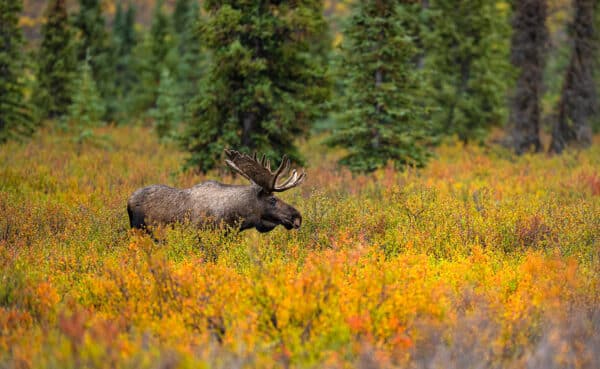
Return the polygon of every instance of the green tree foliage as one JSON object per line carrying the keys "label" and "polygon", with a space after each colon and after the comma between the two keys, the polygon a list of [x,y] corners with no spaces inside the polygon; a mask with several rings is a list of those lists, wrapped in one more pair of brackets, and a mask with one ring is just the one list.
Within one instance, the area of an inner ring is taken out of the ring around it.
{"label": "green tree foliage", "polygon": [[561,96],[558,106],[558,115],[553,125],[551,146],[550,150],[557,153],[562,152],[567,145],[575,145],[585,147],[592,145],[592,121],[597,118],[598,108],[596,87],[593,72],[598,62],[595,58],[597,54],[597,48],[594,12],[598,7],[596,0],[574,0],[575,10],[574,18],[569,28],[572,46],[571,58],[565,74]]}
{"label": "green tree foliage", "polygon": [[[316,58],[314,64],[321,67],[325,66],[329,67],[333,53],[334,54],[332,29],[330,27],[330,19],[326,19],[325,22],[316,24],[315,31],[306,35],[308,38],[309,48],[309,52],[312,58]],[[307,10],[315,14],[319,14],[323,13],[323,1],[310,1],[306,3]],[[327,78],[326,82],[329,83],[328,87],[331,88],[332,81],[331,81],[327,69],[320,72],[325,74]]]}
{"label": "green tree foliage", "polygon": [[190,25],[190,18],[191,20],[190,14],[194,11],[193,7],[198,8],[198,2],[194,0],[176,0],[174,9],[173,14],[173,23],[175,32],[180,35],[183,34]]}
{"label": "green tree foliage", "polygon": [[157,2],[150,31],[151,45],[151,60],[154,65],[153,71],[153,78],[157,87],[160,80],[161,73],[164,65],[172,61],[168,60],[170,54],[174,48],[175,42],[172,25],[170,20],[164,10],[163,0],[156,1]]}
{"label": "green tree foliage", "polygon": [[182,144],[192,154],[187,165],[204,171],[212,168],[217,164],[224,148],[231,147],[246,151],[259,151],[274,159],[285,153],[295,160],[301,159],[293,140],[306,134],[314,121],[323,115],[323,103],[327,98],[330,91],[330,85],[326,76],[326,65],[319,64],[311,49],[315,35],[325,31],[327,26],[322,14],[322,2],[318,0],[294,1],[269,1],[251,2],[238,0],[216,1],[211,0],[203,2],[210,17],[202,29],[205,45],[212,53],[211,64],[203,84],[205,89],[197,103],[193,120],[188,125]]}
{"label": "green tree foliage", "polygon": [[24,82],[22,77],[25,71],[24,58],[22,54],[23,48],[23,39],[21,30],[18,26],[19,15],[22,10],[22,0],[0,0],[0,144],[10,139],[30,135],[35,127],[31,118],[30,107],[24,96]]}
{"label": "green tree foliage", "polygon": [[175,137],[177,125],[181,122],[183,113],[182,108],[179,102],[178,95],[175,82],[171,76],[167,68],[163,68],[158,93],[156,108],[151,112],[154,119],[156,132],[161,139],[170,139]]}
{"label": "green tree foliage", "polygon": [[[597,54],[600,49],[600,2],[596,2],[594,9],[594,17],[595,37],[594,41],[595,43],[594,48],[595,46]],[[593,71],[596,84],[596,91],[600,91],[600,61],[598,58]],[[594,132],[600,132],[600,116],[592,121],[592,128]]]}
{"label": "green tree foliage", "polygon": [[69,108],[69,120],[72,128],[78,131],[85,132],[85,130],[100,124],[105,113],[106,108],[103,100],[100,95],[94,79],[92,73],[90,62],[87,58],[81,65],[78,77],[75,81],[74,85],[74,90],[73,101]]}
{"label": "green tree foliage", "polygon": [[175,77],[180,93],[179,99],[184,108],[187,121],[191,117],[191,104],[194,99],[199,99],[201,78],[205,69],[206,60],[201,47],[202,44],[200,34],[200,9],[197,1],[183,0],[177,0],[173,16],[173,22],[176,35],[178,62],[175,71]]}
{"label": "green tree foliage", "polygon": [[546,26],[547,8],[546,0],[524,0],[514,2],[514,7],[512,23],[513,29],[511,48],[511,62],[518,70],[518,77],[511,105],[511,112],[510,117],[512,146],[517,154],[522,154],[531,150],[538,152],[543,150],[539,136],[541,117],[540,101],[543,94],[543,73],[546,62],[547,53],[548,33]]}
{"label": "green tree foliage", "polygon": [[137,42],[137,35],[134,27],[136,10],[133,5],[129,5],[126,12],[124,11],[120,2],[117,6],[113,27],[114,67],[115,72],[114,76],[115,84],[115,95],[118,101],[119,120],[126,119],[130,110],[129,105],[132,90],[138,81],[134,68],[133,52]]}
{"label": "green tree foliage", "polygon": [[34,94],[34,101],[40,119],[48,118],[52,119],[61,117],[66,114],[71,101],[71,84],[76,73],[76,64],[72,30],[69,22],[66,4],[66,0],[51,0],[46,9],[46,22],[41,27],[42,40],[37,59],[38,64],[37,75],[37,84]]}
{"label": "green tree foliage", "polygon": [[343,81],[343,95],[338,103],[338,109],[342,112],[337,119],[339,127],[328,141],[329,144],[346,147],[349,153],[340,161],[353,171],[368,172],[383,167],[391,160],[400,169],[406,164],[419,166],[424,164],[429,154],[427,145],[431,140],[431,128],[429,123],[424,117],[424,108],[415,98],[419,91],[418,75],[413,61],[417,53],[411,38],[403,25],[408,21],[405,17],[411,14],[407,10],[411,3],[407,1],[392,1],[386,2],[370,0],[355,3],[353,12],[344,32],[340,75],[346,77]]}
{"label": "green tree foliage", "polygon": [[465,143],[483,138],[492,124],[497,124],[506,121],[506,96],[510,74],[508,4],[489,0],[458,1],[430,0],[428,12],[429,25],[428,32],[423,34],[427,54],[425,63],[432,78],[431,98],[436,109],[432,117],[435,125],[440,128],[443,134],[456,135]]}
{"label": "green tree foliage", "polygon": [[[75,15],[74,24],[80,32],[78,41],[77,58],[81,63],[89,57],[92,60],[97,59],[102,57],[106,58],[107,46],[107,33],[105,29],[105,23],[100,0],[79,0],[79,12]],[[94,72],[93,66],[98,64],[98,62],[91,64]]]}
{"label": "green tree foliage", "polygon": [[88,58],[94,80],[95,80],[100,94],[105,101],[107,108],[105,112],[107,119],[112,119],[116,110],[116,102],[114,91],[114,82],[113,69],[111,65],[113,60],[112,49],[107,31],[105,27],[105,19],[102,10],[102,5],[100,0],[79,0],[79,12],[75,15],[74,24],[79,31],[78,37],[77,56],[78,63],[81,63]]}
{"label": "green tree foliage", "polygon": [[142,113],[148,111],[156,106],[161,72],[164,67],[174,70],[177,63],[177,57],[175,51],[175,42],[170,18],[165,14],[163,0],[158,0],[154,12],[150,32],[146,34],[142,42],[136,50],[135,54],[136,62],[136,72],[139,76],[140,80],[136,87],[135,96],[135,108],[137,112]]}

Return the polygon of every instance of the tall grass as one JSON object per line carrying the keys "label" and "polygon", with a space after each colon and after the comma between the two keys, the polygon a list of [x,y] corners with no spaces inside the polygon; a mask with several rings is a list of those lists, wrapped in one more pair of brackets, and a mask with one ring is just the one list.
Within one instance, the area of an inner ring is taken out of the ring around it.
{"label": "tall grass", "polygon": [[600,147],[550,158],[542,155],[516,158],[498,149],[462,148],[451,145],[438,149],[438,157],[426,169],[397,172],[389,168],[368,176],[354,176],[335,167],[336,152],[322,151],[316,139],[303,144],[308,157],[308,180],[299,188],[280,195],[301,210],[305,222],[299,231],[286,231],[280,227],[269,234],[194,229],[185,224],[157,230],[153,236],[129,230],[125,207],[127,196],[137,188],[154,182],[183,187],[208,179],[243,182],[217,172],[204,176],[179,171],[184,154],[159,143],[146,128],[105,128],[95,133],[110,137],[102,145],[80,147],[68,137],[46,131],[25,146],[10,144],[0,147],[0,368],[112,368],[235,367],[420,368],[591,368],[600,367],[600,240]]}

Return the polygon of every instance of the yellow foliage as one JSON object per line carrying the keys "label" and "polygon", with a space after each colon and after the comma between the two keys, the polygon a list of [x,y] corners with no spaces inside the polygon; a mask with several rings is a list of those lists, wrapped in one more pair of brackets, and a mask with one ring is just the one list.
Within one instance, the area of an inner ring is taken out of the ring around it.
{"label": "yellow foliage", "polygon": [[311,367],[350,368],[375,362],[382,367],[566,367],[593,368],[600,326],[600,265],[598,258],[600,219],[600,155],[597,144],[589,151],[553,157],[527,156],[515,158],[497,148],[463,150],[459,145],[442,146],[427,169],[398,172],[389,167],[370,175],[355,176],[334,165],[336,153],[318,151],[316,141],[307,142],[309,180],[304,185],[281,196],[298,207],[305,220],[299,231],[278,229],[268,234],[194,229],[185,224],[156,230],[153,235],[129,230],[125,205],[128,195],[137,188],[154,182],[183,187],[211,178],[233,183],[233,178],[178,172],[184,154],[156,142],[153,133],[144,128],[106,127],[97,133],[109,135],[111,148],[84,147],[78,155],[69,137],[46,131],[27,144],[9,143],[0,148],[0,313],[0,361],[11,367],[190,367]]}
{"label": "yellow foliage", "polygon": [[19,19],[19,27],[34,27],[39,26],[42,22],[43,21],[39,18],[34,18],[26,16],[21,16]]}

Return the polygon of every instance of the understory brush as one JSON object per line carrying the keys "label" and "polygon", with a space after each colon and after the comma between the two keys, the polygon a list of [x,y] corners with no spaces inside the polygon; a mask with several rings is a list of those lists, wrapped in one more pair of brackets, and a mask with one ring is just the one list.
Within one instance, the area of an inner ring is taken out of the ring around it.
{"label": "understory brush", "polygon": [[134,127],[106,127],[95,133],[110,137],[111,151],[98,146],[82,147],[60,135],[44,132],[25,145],[7,143],[0,150],[0,367],[13,368],[237,368],[303,367],[314,368],[600,368],[600,152],[598,143],[589,150],[550,157],[542,155],[517,157],[489,148],[442,146],[426,169],[394,170],[391,166],[369,175],[355,175],[334,165],[339,153],[320,150],[316,139],[305,143],[308,179],[302,186],[281,196],[300,210],[305,221],[297,232],[279,227],[269,234],[225,229],[196,229],[185,223],[160,228],[150,233],[130,230],[125,207],[128,196],[137,188],[157,182],[183,188],[208,179],[240,184],[244,180],[215,172],[204,175],[179,171],[185,156],[167,144],[160,144],[150,130]]}

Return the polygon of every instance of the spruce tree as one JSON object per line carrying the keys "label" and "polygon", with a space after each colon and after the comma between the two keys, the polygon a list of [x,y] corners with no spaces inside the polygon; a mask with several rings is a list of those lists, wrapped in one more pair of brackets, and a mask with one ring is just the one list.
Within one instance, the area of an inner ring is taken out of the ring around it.
{"label": "spruce tree", "polygon": [[500,10],[495,1],[477,0],[456,2],[441,0],[430,0],[428,12],[430,32],[423,34],[427,53],[426,64],[432,76],[432,85],[431,96],[436,107],[432,118],[443,134],[456,135],[464,142],[483,139],[492,124],[498,124],[506,120],[504,112],[510,66],[509,61],[509,34],[508,9]]}
{"label": "spruce tree", "polygon": [[329,84],[325,74],[326,66],[320,65],[311,50],[315,33],[321,32],[326,26],[322,13],[322,1],[310,0],[300,2],[288,0],[252,2],[237,0],[218,1],[211,0],[203,2],[210,18],[203,25],[204,44],[212,53],[211,64],[203,84],[205,89],[195,108],[195,115],[187,127],[182,145],[191,153],[187,166],[205,171],[218,165],[224,148],[231,147],[244,151],[259,151],[278,161],[284,152],[294,160],[301,159],[293,140],[307,134],[312,123],[323,114],[323,103],[329,92]]}
{"label": "spruce tree", "polygon": [[190,105],[193,100],[199,98],[200,90],[199,84],[205,68],[205,59],[202,52],[200,34],[200,11],[198,2],[187,0],[178,0],[173,15],[173,23],[175,27],[178,59],[175,74],[176,83],[180,92],[179,99],[184,108],[186,118],[184,120],[189,120],[191,113]]}
{"label": "spruce tree", "polygon": [[51,0],[46,9],[46,22],[41,27],[42,40],[38,55],[37,84],[34,94],[34,99],[40,120],[47,118],[53,119],[59,118],[66,114],[71,101],[71,84],[76,73],[75,51],[73,40],[73,33],[69,22],[66,4],[66,0]]}
{"label": "spruce tree", "polygon": [[513,30],[511,49],[511,62],[518,70],[518,77],[516,87],[512,99],[510,116],[512,145],[517,154],[522,154],[531,150],[538,152],[542,150],[539,134],[541,117],[540,100],[543,94],[543,72],[546,61],[548,34],[545,23],[547,15],[547,5],[545,0],[523,0],[514,2],[513,18],[512,22]]}
{"label": "spruce tree", "polygon": [[105,20],[102,11],[100,0],[79,0],[79,12],[75,15],[74,24],[80,32],[77,54],[78,61],[83,62],[89,57],[92,70],[94,72],[94,66],[100,62],[91,63],[94,59],[106,57],[107,47],[107,33],[105,29]]}
{"label": "spruce tree", "polygon": [[151,60],[154,66],[153,73],[153,79],[157,87],[164,64],[169,63],[168,58],[173,49],[175,41],[174,38],[172,24],[164,9],[163,0],[157,1],[150,31],[151,43]]}
{"label": "spruce tree", "polygon": [[84,132],[89,129],[100,124],[105,113],[106,108],[103,100],[100,95],[92,73],[91,64],[87,58],[80,66],[78,75],[73,85],[74,90],[73,101],[69,108],[69,122],[71,126],[75,131]]}
{"label": "spruce tree", "polygon": [[173,23],[175,31],[178,35],[182,35],[187,29],[190,25],[190,14],[193,9],[192,7],[197,7],[198,5],[197,1],[187,0],[176,0],[174,9],[173,14]]}
{"label": "spruce tree", "polygon": [[100,94],[105,101],[107,108],[105,112],[107,119],[112,119],[116,110],[116,106],[117,102],[115,98],[113,78],[113,69],[111,65],[113,58],[111,46],[107,31],[105,27],[105,19],[102,10],[101,0],[79,0],[79,12],[75,15],[74,24],[79,32],[78,36],[77,57],[78,63],[82,63],[89,57],[89,62],[94,80],[95,80]]}
{"label": "spruce tree", "polygon": [[152,116],[154,119],[156,132],[160,139],[167,140],[175,137],[177,128],[182,119],[183,112],[180,104],[175,82],[171,76],[167,68],[163,68],[158,93],[156,107],[152,112]]}
{"label": "spruce tree", "polygon": [[113,38],[118,38],[116,30],[123,26],[125,15],[123,9],[122,3],[118,2],[116,6],[116,9],[113,21]]}
{"label": "spruce tree", "polygon": [[347,148],[348,153],[340,162],[355,172],[369,172],[385,166],[388,161],[393,161],[396,167],[401,168],[407,164],[419,166],[424,164],[429,154],[427,145],[431,139],[431,127],[424,117],[422,104],[414,100],[419,90],[418,77],[414,62],[417,51],[413,44],[411,36],[404,25],[407,21],[403,16],[409,14],[405,8],[412,2],[399,0],[386,2],[370,0],[355,3],[349,22],[344,31],[344,43],[342,44],[341,75],[346,77],[343,82],[343,95],[338,103],[341,113],[337,120],[339,128],[335,131],[327,143]]}
{"label": "spruce tree", "polygon": [[24,84],[22,77],[25,73],[24,57],[22,53],[24,43],[21,29],[18,26],[19,15],[22,10],[22,0],[0,0],[0,144],[10,139],[31,135],[35,127],[32,121],[30,107],[24,96]]}
{"label": "spruce tree", "polygon": [[137,42],[137,36],[135,30],[135,7],[129,4],[126,13],[119,2],[116,11],[113,29],[114,65],[115,95],[119,103],[117,107],[120,120],[125,119],[129,115],[130,109],[129,104],[131,96],[131,92],[138,81],[134,68],[133,52]]}
{"label": "spruce tree", "polygon": [[566,146],[574,144],[581,147],[591,146],[592,141],[592,121],[597,115],[598,110],[596,85],[594,79],[594,68],[598,66],[595,57],[597,53],[596,34],[594,12],[598,7],[596,0],[574,0],[575,10],[574,18],[569,28],[572,45],[571,59],[565,75],[561,96],[558,108],[558,115],[553,125],[551,146],[550,150],[556,153],[562,152]]}
{"label": "spruce tree", "polygon": [[135,90],[136,110],[141,113],[146,112],[155,107],[158,91],[161,73],[164,67],[174,70],[177,63],[176,52],[174,47],[175,43],[171,23],[169,17],[165,14],[163,0],[158,0],[154,10],[150,32],[146,35],[142,42],[136,50],[135,54],[136,64],[136,72],[140,79]]}
{"label": "spruce tree", "polygon": [[[594,40],[597,54],[600,49],[600,2],[596,2],[594,9],[594,16],[595,38]],[[595,82],[596,87],[596,91],[600,91],[600,61],[597,62],[593,71]],[[592,126],[593,132],[600,132],[600,114],[592,122]]]}

